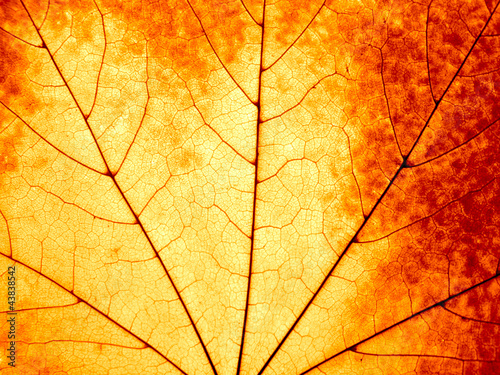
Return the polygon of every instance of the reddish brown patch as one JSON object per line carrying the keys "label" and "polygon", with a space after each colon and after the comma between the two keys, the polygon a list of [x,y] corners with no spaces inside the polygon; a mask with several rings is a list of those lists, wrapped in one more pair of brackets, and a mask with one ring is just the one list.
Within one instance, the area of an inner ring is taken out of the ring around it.
{"label": "reddish brown patch", "polygon": [[9,37],[4,34],[0,35],[0,56],[3,56],[0,60],[0,88],[4,96],[18,96],[22,91],[22,87],[12,74],[20,70],[16,68],[22,60],[22,56],[10,43]]}
{"label": "reddish brown patch", "polygon": [[0,181],[3,181],[4,177],[17,170],[20,162],[20,155],[16,152],[15,145],[23,140],[24,135],[22,122],[17,121],[12,124],[0,134],[0,177],[1,175]]}

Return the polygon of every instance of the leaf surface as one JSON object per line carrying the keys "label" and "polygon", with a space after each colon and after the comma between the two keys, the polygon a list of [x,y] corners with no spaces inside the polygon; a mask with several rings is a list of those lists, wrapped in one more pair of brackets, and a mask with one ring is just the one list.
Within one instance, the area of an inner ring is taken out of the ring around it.
{"label": "leaf surface", "polygon": [[7,349],[7,272],[9,265],[17,265],[17,367],[12,369],[2,357],[2,374],[392,374],[491,374],[500,371],[500,340],[498,308],[500,260],[499,208],[500,18],[496,1],[313,1],[304,3],[285,0],[118,2],[108,0],[54,1],[8,0],[0,6],[0,254],[4,321],[0,340]]}

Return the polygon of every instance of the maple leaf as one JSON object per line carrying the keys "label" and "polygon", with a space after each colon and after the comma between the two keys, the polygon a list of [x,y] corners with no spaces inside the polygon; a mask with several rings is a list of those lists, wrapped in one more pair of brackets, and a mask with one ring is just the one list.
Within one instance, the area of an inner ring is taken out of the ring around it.
{"label": "maple leaf", "polygon": [[[98,0],[62,1],[8,0],[0,5],[0,264],[3,320],[0,341],[5,351],[0,367],[4,374],[500,374],[500,283],[500,182],[499,140],[500,112],[500,18],[497,1],[328,1],[172,0],[155,2]],[[8,364],[10,321],[15,312],[15,368]],[[8,291],[11,266],[15,266],[16,303],[10,302]]]}

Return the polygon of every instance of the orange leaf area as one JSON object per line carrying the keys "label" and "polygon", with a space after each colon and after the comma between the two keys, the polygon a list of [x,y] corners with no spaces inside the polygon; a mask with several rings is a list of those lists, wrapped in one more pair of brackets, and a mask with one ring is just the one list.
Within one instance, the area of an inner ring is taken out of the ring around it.
{"label": "orange leaf area", "polygon": [[404,0],[311,0],[160,0],[155,2],[102,0],[10,0],[0,3],[0,334],[1,374],[183,374],[246,375],[355,374],[364,375],[421,374],[500,375],[500,104],[500,13],[498,0],[431,0],[423,2]]}

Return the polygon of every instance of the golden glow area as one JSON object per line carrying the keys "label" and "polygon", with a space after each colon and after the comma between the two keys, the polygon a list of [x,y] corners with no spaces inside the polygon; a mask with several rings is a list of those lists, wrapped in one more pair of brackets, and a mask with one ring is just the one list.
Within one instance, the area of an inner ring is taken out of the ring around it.
{"label": "golden glow area", "polygon": [[309,374],[383,375],[408,374],[484,375],[500,374],[500,98],[500,0],[383,1],[379,0],[166,0],[152,1],[80,0],[8,0],[0,2],[0,328],[0,374],[282,375]]}

